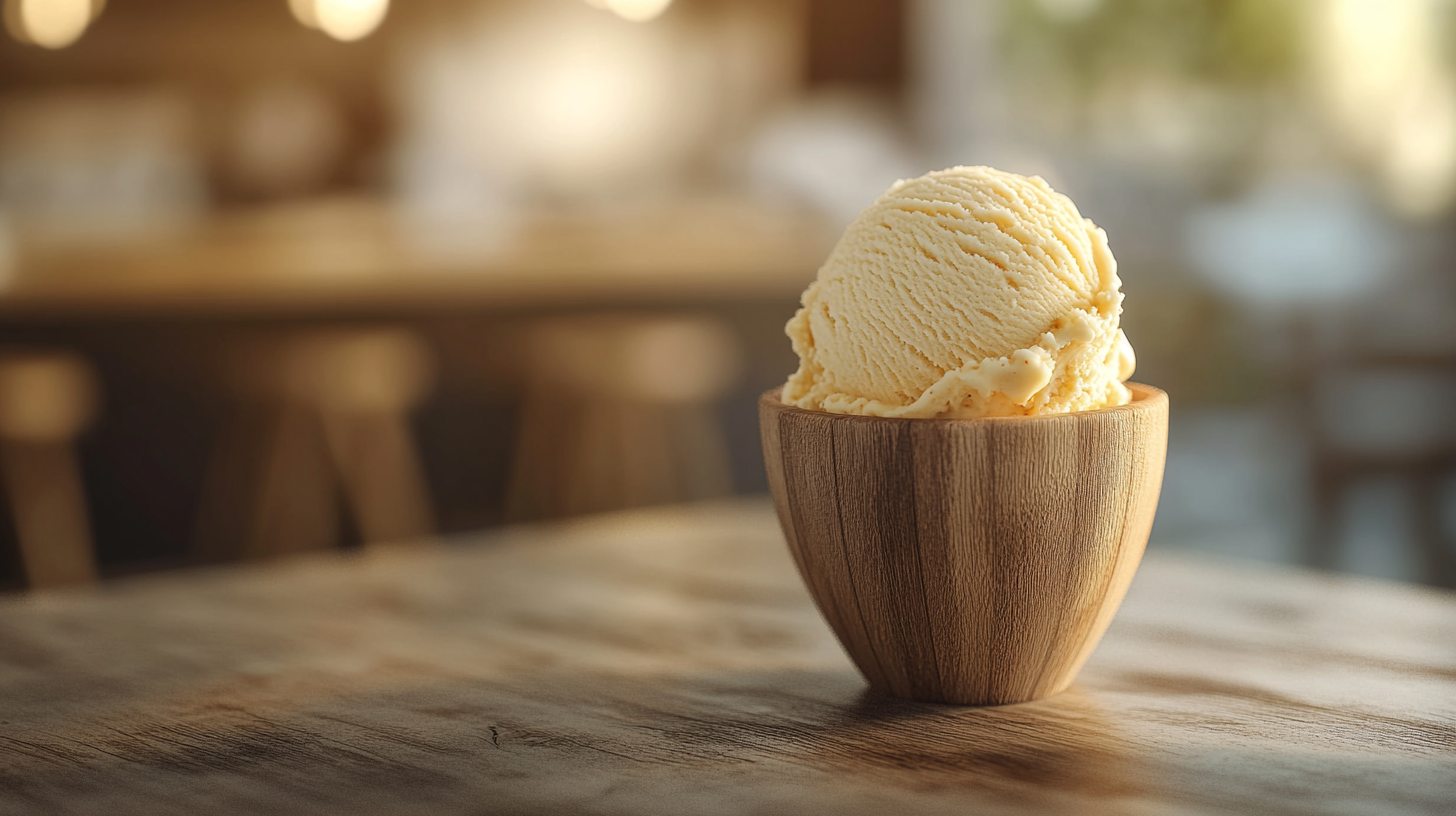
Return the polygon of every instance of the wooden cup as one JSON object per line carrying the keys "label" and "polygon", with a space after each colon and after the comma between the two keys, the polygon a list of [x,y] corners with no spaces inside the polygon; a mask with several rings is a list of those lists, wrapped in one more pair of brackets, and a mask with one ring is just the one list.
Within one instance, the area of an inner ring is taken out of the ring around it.
{"label": "wooden cup", "polygon": [[955,419],[894,419],[834,414],[785,406],[776,388],[759,398],[761,429],[770,488],[789,547],[815,603],[873,689],[914,700],[979,705],[1021,702],[1049,696],[1067,687],[1103,635],[1124,596],[1145,548],[1159,495],[1166,453],[1168,398],[1160,389],[1129,383],[1134,398],[1128,405],[1093,411],[1025,418]]}

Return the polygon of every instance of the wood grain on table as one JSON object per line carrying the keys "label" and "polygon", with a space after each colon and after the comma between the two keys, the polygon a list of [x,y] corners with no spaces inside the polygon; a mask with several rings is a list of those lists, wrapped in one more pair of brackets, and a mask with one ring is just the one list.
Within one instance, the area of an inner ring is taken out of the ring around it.
{"label": "wood grain on table", "polygon": [[14,596],[0,603],[0,814],[76,814],[925,813],[1449,813],[1456,804],[1456,597],[1439,591],[1307,573],[1220,566],[1151,552],[1107,636],[1071,690],[1037,703],[980,709],[899,702],[869,693],[804,593],[766,501],[742,501],[621,514],[463,539],[123,580],[92,589]]}

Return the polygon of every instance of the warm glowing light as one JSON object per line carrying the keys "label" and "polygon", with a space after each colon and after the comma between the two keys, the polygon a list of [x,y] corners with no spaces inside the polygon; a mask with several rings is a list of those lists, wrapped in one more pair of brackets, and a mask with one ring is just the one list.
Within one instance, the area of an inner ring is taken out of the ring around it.
{"label": "warm glowing light", "polygon": [[319,28],[336,39],[343,41],[355,41],[372,33],[382,22],[388,10],[389,0],[316,0],[315,7]]}
{"label": "warm glowing light", "polygon": [[306,27],[315,29],[319,27],[315,8],[317,0],[289,0],[289,7],[296,20]]}
{"label": "warm glowing light", "polygon": [[1382,167],[1387,185],[1397,207],[1413,215],[1426,215],[1440,212],[1456,198],[1456,88],[1447,82],[1434,82],[1419,95],[1412,95],[1397,116],[1401,126],[1392,133]]}
{"label": "warm glowing light", "polygon": [[653,141],[647,130],[662,127],[663,117],[657,106],[664,80],[653,76],[656,54],[631,41],[615,39],[598,31],[561,27],[550,43],[532,47],[532,55],[519,57],[519,66],[502,66],[500,102],[516,115],[511,130],[520,147],[530,155],[550,157],[559,174],[589,178],[615,164],[623,155],[631,155]]}
{"label": "warm glowing light", "polygon": [[[713,102],[683,69],[685,56],[676,33],[660,26],[627,24],[578,2],[491,4],[502,8],[483,14],[478,25],[418,54],[402,97],[419,129],[407,140],[406,162],[443,200],[465,201],[465,193],[453,193],[475,174],[497,191],[528,184],[534,194],[590,195],[624,183],[637,185],[684,160],[713,121]],[[453,161],[470,170],[450,169],[444,159]]]}
{"label": "warm glowing light", "polygon": [[671,4],[672,0],[585,0],[588,4],[600,9],[609,9],[624,19],[635,22],[643,22],[654,19],[662,14]]}
{"label": "warm glowing light", "polygon": [[25,43],[38,45],[50,49],[59,49],[70,45],[82,35],[91,21],[105,4],[96,0],[7,0],[5,7],[5,26],[14,38]]}
{"label": "warm glowing light", "polygon": [[1320,5],[1318,66],[1326,104],[1349,144],[1377,168],[1391,202],[1413,216],[1437,213],[1456,200],[1456,86],[1444,61],[1439,37],[1443,0],[1331,0]]}
{"label": "warm glowing light", "polygon": [[343,41],[354,41],[366,37],[378,27],[385,17],[389,7],[389,0],[289,0],[290,9],[297,20],[306,27],[320,29],[333,38]]}
{"label": "warm glowing light", "polygon": [[23,22],[20,17],[21,0],[6,0],[3,4],[3,23],[6,30],[16,41],[28,45],[32,44]]}

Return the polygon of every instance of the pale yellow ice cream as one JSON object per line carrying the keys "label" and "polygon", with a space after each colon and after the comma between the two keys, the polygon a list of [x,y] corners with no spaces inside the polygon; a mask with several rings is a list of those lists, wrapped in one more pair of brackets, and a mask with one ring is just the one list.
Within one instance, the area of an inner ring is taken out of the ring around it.
{"label": "pale yellow ice cream", "polygon": [[1125,404],[1131,398],[1123,382],[1133,372],[1133,353],[1118,325],[1123,294],[1105,234],[1040,177],[1029,178],[984,167],[956,167],[895,184],[852,222],[802,297],[802,306],[785,328],[802,363],[783,388],[783,401],[798,407],[840,413],[895,417],[981,417],[1061,413]]}

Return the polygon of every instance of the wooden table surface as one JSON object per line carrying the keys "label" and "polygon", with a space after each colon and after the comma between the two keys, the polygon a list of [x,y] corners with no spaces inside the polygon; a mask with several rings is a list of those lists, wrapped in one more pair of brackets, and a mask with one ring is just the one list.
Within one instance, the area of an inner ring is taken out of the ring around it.
{"label": "wooden table surface", "polygon": [[374,310],[550,307],[605,303],[635,305],[730,298],[779,298],[792,302],[812,278],[838,236],[823,220],[806,211],[729,197],[696,197],[588,211],[525,210],[504,212],[467,223],[427,223],[377,199],[341,199],[218,215],[151,234],[83,240],[38,229],[16,231],[20,252],[8,268],[0,256],[0,317],[43,318],[181,314],[310,315]]}
{"label": "wooden table surface", "polygon": [[870,695],[809,603],[765,501],[743,501],[629,513],[449,541],[116,581],[94,590],[12,597],[0,603],[0,814],[399,814],[607,813],[720,814],[1116,813],[1389,814],[1456,812],[1456,596],[1440,591],[1284,570],[1260,570],[1150,553],[1106,639],[1070,691],[1041,702],[985,710],[907,703]]}

